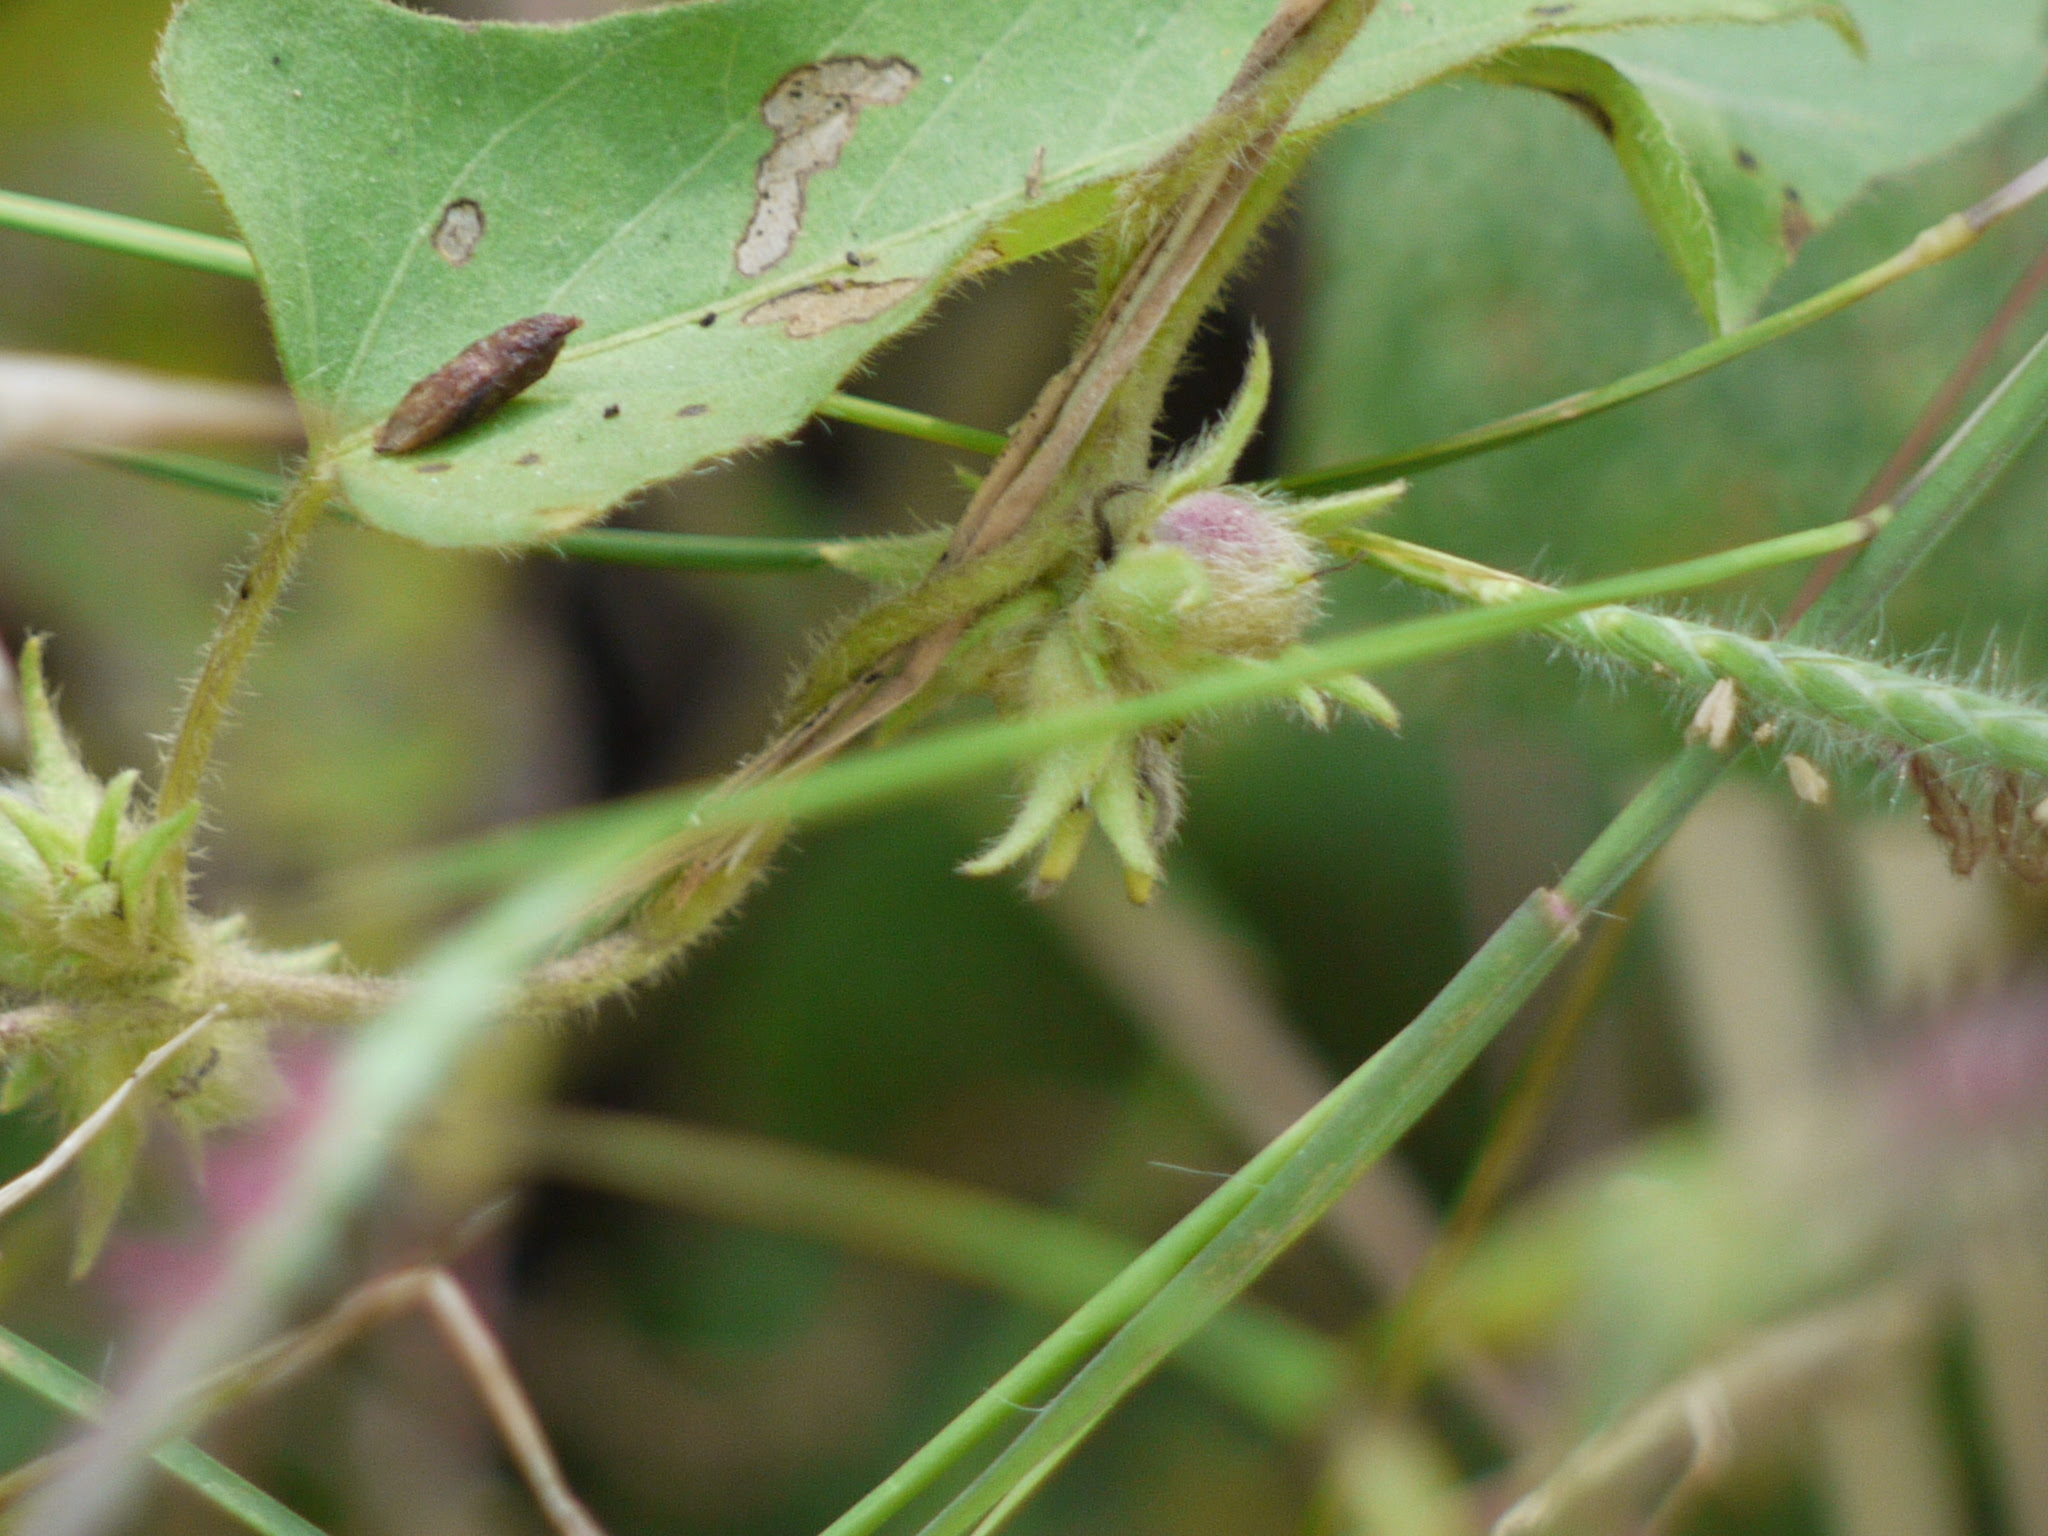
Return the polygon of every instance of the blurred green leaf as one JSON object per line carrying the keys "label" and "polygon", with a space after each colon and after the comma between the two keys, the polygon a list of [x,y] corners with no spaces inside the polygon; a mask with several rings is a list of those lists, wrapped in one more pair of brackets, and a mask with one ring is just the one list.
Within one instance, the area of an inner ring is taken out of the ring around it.
{"label": "blurred green leaf", "polygon": [[1609,139],[1660,241],[1710,325],[1723,332],[1747,322],[1808,238],[1870,183],[1954,147],[2026,101],[2048,72],[2048,41],[2035,0],[1857,0],[1853,10],[1867,50],[1859,56],[1816,22],[1767,30],[1684,28],[1593,39],[1572,48],[1541,46],[1510,51],[1485,69],[1486,77],[1548,90],[1586,112]]}
{"label": "blurred green leaf", "polygon": [[[1056,1313],[1082,1305],[1135,1257],[1139,1246],[1076,1219],[969,1187],[769,1140],[637,1116],[553,1111],[539,1117],[520,1134],[533,1169],[539,1175],[778,1231],[807,1236],[944,1275]],[[1184,1363],[1220,1393],[1281,1434],[1301,1433],[1328,1411],[1343,1375],[1338,1349],[1284,1317],[1251,1302],[1227,1312],[1189,1350]]]}
{"label": "blurred green leaf", "polygon": [[[1425,93],[1341,134],[1320,159],[1305,198],[1312,287],[1288,419],[1283,468],[1362,458],[1602,382],[1681,351],[1699,337],[1697,314],[1644,229],[1628,187],[1598,134],[1566,105],[1523,91],[1478,88]],[[1604,417],[1434,471],[1419,480],[1388,529],[1504,567],[1554,577],[1602,565],[1665,558],[1703,536],[1752,537],[1848,506],[1985,323],[2041,238],[2039,209],[1989,233],[1978,250],[1748,358]],[[1993,628],[2023,635],[2048,571],[2048,552],[2033,533],[2028,471],[2019,470],[1911,585],[1887,598],[1886,623],[1902,650],[1940,642],[1966,650]],[[2048,150],[2048,114],[2035,108],[1997,135],[1872,196],[1815,239],[1788,299],[1898,250],[1914,233],[1992,190]],[[1578,692],[1573,676],[1532,686],[1535,668],[1487,663],[1456,699],[1468,725],[1475,703],[1520,716]],[[1662,722],[1599,704],[1574,721],[1585,745],[1666,739]]]}
{"label": "blurred green leaf", "polygon": [[[1265,0],[1121,5],[768,0],[641,11],[573,27],[464,26],[370,0],[189,0],[167,34],[160,71],[196,155],[219,183],[257,260],[287,375],[304,404],[317,454],[337,459],[344,492],[371,523],[435,544],[531,542],[590,520],[635,488],[795,428],[867,351],[913,322],[959,270],[1073,240],[1110,212],[1103,185],[1148,163],[1206,113],[1271,10]],[[1535,37],[1671,19],[1775,20],[1825,10],[1810,0],[1589,0],[1562,13],[1509,0],[1445,0],[1388,9],[1318,89],[1301,117],[1309,125],[1360,112]],[[410,386],[501,325],[547,311],[586,322],[550,377],[448,448],[386,458],[371,451],[370,433]],[[785,127],[777,138],[761,120],[771,100]],[[838,77],[798,73],[837,60]]]}

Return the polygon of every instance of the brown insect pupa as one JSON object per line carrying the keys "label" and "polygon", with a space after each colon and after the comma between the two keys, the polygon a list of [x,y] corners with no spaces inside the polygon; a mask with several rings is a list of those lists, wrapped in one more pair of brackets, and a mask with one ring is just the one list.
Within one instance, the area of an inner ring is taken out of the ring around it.
{"label": "brown insect pupa", "polygon": [[549,373],[568,336],[583,324],[580,318],[543,313],[512,322],[469,346],[447,364],[414,385],[378,430],[374,445],[378,454],[395,455],[410,453],[448,437],[491,415]]}

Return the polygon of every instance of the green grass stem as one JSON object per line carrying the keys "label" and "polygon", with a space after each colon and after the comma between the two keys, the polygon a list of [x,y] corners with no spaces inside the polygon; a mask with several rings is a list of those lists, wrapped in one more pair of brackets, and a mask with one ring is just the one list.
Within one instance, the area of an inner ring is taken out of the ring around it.
{"label": "green grass stem", "polygon": [[106,250],[216,274],[253,280],[257,272],[246,248],[234,241],[127,216],[15,192],[0,191],[0,228],[51,237]]}
{"label": "green grass stem", "polygon": [[[549,1110],[515,1131],[529,1170],[541,1177],[835,1245],[996,1292],[1026,1306],[1060,1314],[1083,1304],[1136,1258],[1140,1245],[1074,1218],[952,1182],[751,1136],[626,1114]],[[1181,1361],[1190,1373],[1273,1432],[1297,1436],[1318,1423],[1333,1403],[1346,1368],[1337,1345],[1257,1303],[1239,1303],[1191,1345]]]}
{"label": "green grass stem", "polygon": [[1894,255],[1794,305],[1635,373],[1594,388],[1579,391],[1431,443],[1283,478],[1278,486],[1293,494],[1322,493],[1409,475],[1503,447],[1591,417],[1701,375],[1837,313],[1904,278],[1935,266],[1973,246],[1982,233],[2048,190],[2042,162],[1964,212],[1954,214],[1923,231]]}
{"label": "green grass stem", "polygon": [[[188,268],[252,280],[258,275],[247,248],[235,241],[72,204],[14,192],[0,191],[0,228],[36,234]],[[990,456],[1000,453],[1007,444],[1007,435],[952,422],[921,412],[835,392],[818,405],[817,415]]]}
{"label": "green grass stem", "polygon": [[[318,1528],[189,1442],[180,1440],[160,1446],[151,1456],[155,1463],[213,1504],[263,1536],[323,1536]],[[0,1373],[39,1398],[74,1417],[91,1420],[100,1416],[109,1395],[96,1383],[10,1330],[0,1327]]]}
{"label": "green grass stem", "polygon": [[[728,536],[622,529],[590,529],[568,534],[546,548],[567,559],[660,569],[715,572],[802,571],[830,568],[831,551],[856,542],[792,538]],[[82,458],[162,481],[254,503],[275,503],[289,487],[287,479],[264,471],[192,454],[94,447],[75,450]]]}

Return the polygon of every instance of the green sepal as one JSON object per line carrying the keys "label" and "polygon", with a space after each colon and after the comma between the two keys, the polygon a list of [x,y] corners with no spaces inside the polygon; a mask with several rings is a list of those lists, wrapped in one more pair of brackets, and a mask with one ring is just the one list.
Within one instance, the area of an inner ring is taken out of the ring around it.
{"label": "green sepal", "polygon": [[1226,484],[1262,421],[1270,396],[1272,372],[1270,349],[1262,332],[1254,331],[1252,350],[1242,382],[1222,418],[1170,461],[1155,481],[1144,516],[1135,531],[1139,531],[1175,501],[1187,495]]}
{"label": "green sepal", "polygon": [[150,882],[163,858],[188,835],[198,819],[198,805],[189,805],[172,816],[153,823],[134,838],[113,858],[111,874],[121,887],[124,909],[133,928],[143,929],[152,908]]}
{"label": "green sepal", "polygon": [[1319,730],[1327,730],[1331,722],[1328,700],[1322,691],[1312,684],[1302,684],[1296,689],[1293,697],[1296,703],[1311,724]]}
{"label": "green sepal", "polygon": [[[70,1275],[75,1281],[88,1273],[95,1263],[118,1216],[132,1181],[144,1140],[145,1122],[139,1106],[132,1101],[98,1134],[79,1156],[80,1197],[79,1216]],[[117,1088],[124,1074],[111,1079],[107,1094]]]}
{"label": "green sepal", "polygon": [[116,775],[108,784],[85,841],[83,855],[84,863],[94,871],[104,874],[115,849],[117,836],[139,776],[138,770],[128,769]]}
{"label": "green sepal", "polygon": [[879,538],[867,538],[832,542],[821,546],[820,552],[830,565],[880,588],[895,590],[911,588],[929,573],[945,550],[952,530],[941,528],[920,533]]}
{"label": "green sepal", "polygon": [[1084,802],[1116,744],[1099,742],[1060,748],[1043,758],[1032,779],[1023,804],[1005,832],[983,852],[960,866],[961,873],[975,876],[991,876],[1011,866],[1048,837],[1076,807]]}
{"label": "green sepal", "polygon": [[82,873],[79,849],[68,832],[42,813],[14,795],[0,793],[0,811],[21,834],[45,865],[54,880],[62,882],[75,878]]}
{"label": "green sepal", "polygon": [[1164,872],[1154,842],[1158,812],[1140,783],[1133,751],[1128,744],[1103,768],[1090,798],[1096,819],[1121,861],[1134,899],[1143,902]]}
{"label": "green sepal", "polygon": [[1358,714],[1397,733],[1401,729],[1402,719],[1399,709],[1385,693],[1367,680],[1352,674],[1340,674],[1324,680],[1318,685],[1322,692],[1348,706]]}
{"label": "green sepal", "polygon": [[31,776],[53,809],[72,813],[82,820],[100,800],[100,786],[86,770],[63,731],[48,689],[43,666],[44,638],[34,634],[25,642],[18,663],[19,686]]}
{"label": "green sepal", "polygon": [[1390,509],[1406,495],[1410,484],[1405,479],[1303,501],[1282,504],[1276,510],[1300,532],[1327,542],[1347,531],[1360,521]]}

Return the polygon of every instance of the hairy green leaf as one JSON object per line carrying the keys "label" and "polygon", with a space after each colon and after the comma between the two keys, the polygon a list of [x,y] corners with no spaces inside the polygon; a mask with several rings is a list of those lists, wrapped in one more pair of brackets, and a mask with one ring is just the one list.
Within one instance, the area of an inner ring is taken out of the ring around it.
{"label": "hairy green leaf", "polygon": [[[548,538],[596,516],[634,489],[795,428],[867,352],[914,321],[953,277],[1077,238],[1109,213],[1113,181],[1151,161],[1208,111],[1271,9],[1269,0],[1146,0],[1106,7],[1075,0],[715,0],[556,28],[454,23],[375,0],[188,0],[167,32],[160,72],[195,153],[220,186],[255,256],[285,365],[319,456],[336,460],[343,492],[369,522],[435,544],[510,544]],[[1509,0],[1390,2],[1303,108],[1302,126],[1324,125],[1543,37],[1662,21],[1769,20],[1835,11],[1817,0],[1585,0],[1557,7]],[[413,385],[502,325],[549,311],[584,321],[548,377],[477,425],[411,454],[376,455],[374,431]]]}

